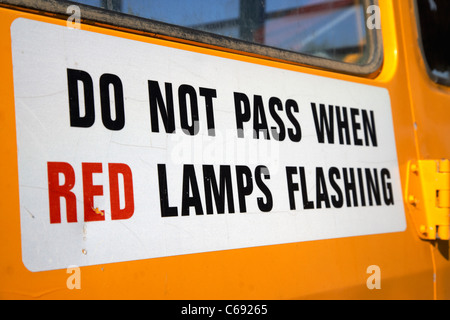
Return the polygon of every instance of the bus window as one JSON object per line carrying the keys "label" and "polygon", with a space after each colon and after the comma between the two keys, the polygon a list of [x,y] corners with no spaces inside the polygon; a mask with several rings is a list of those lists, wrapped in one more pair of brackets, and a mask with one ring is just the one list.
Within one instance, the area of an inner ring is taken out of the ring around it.
{"label": "bus window", "polygon": [[436,82],[441,84],[450,85],[450,48],[446,42],[449,39],[444,36],[450,34],[450,23],[449,19],[450,11],[450,1],[446,0],[417,0],[417,9],[419,24],[418,22],[420,32],[424,59],[426,63],[430,77]]}
{"label": "bus window", "polygon": [[[380,65],[380,42],[377,44],[372,33],[377,32],[366,28],[367,10],[373,1],[359,0],[218,0],[205,1],[197,0],[192,1],[176,0],[165,1],[119,0],[79,0],[78,3],[123,13],[134,16],[214,34],[238,40],[260,47],[276,49],[275,54],[271,54],[269,50],[259,50],[264,55],[302,63],[296,56],[303,55],[351,64],[359,66],[367,65],[378,59],[374,69]],[[376,48],[378,53],[374,54]]]}

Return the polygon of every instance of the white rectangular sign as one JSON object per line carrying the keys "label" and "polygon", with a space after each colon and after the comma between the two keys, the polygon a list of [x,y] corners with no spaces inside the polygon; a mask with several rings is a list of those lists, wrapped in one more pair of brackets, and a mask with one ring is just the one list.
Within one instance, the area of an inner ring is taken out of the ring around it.
{"label": "white rectangular sign", "polygon": [[316,76],[70,28],[19,18],[11,26],[18,155],[23,262],[29,270],[38,271],[166,256],[248,247],[402,231],[406,228],[389,95],[386,89]]}

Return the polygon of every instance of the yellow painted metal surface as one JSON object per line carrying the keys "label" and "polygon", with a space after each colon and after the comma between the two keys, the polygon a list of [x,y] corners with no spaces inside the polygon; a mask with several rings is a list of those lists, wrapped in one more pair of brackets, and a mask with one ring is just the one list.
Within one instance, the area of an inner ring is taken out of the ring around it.
{"label": "yellow painted metal surface", "polygon": [[[425,65],[423,61],[418,43],[418,31],[415,26],[416,22],[413,3],[412,1],[407,1],[398,7],[399,18],[402,22],[402,32],[404,36],[402,43],[404,47],[407,76],[406,81],[409,87],[410,102],[413,119],[415,140],[416,144],[416,159],[448,159],[450,152],[450,145],[447,138],[449,130],[450,113],[447,108],[450,104],[450,88],[433,83],[428,77]],[[449,245],[447,241],[436,241],[433,246],[433,262],[436,269],[436,294],[438,298],[447,298],[450,293]]]}
{"label": "yellow painted metal surface", "polygon": [[[450,298],[450,269],[448,243],[424,241],[417,235],[410,212],[406,211],[407,228],[404,232],[297,243],[203,253],[84,267],[80,268],[80,289],[68,287],[69,270],[29,272],[22,263],[19,208],[17,156],[10,30],[11,22],[20,17],[62,25],[66,25],[64,20],[8,8],[0,8],[0,94],[1,98],[0,117],[1,147],[4,155],[0,158],[1,177],[0,182],[0,299],[323,299],[441,299]],[[450,143],[446,137],[450,123],[450,112],[446,111],[450,101],[449,90],[428,80],[417,44],[417,35],[411,1],[380,0],[384,49],[384,63],[379,75],[373,79],[368,79],[255,58],[176,42],[86,25],[82,25],[82,29],[109,35],[209,54],[273,67],[387,88],[390,94],[402,188],[405,188],[408,162],[412,160],[450,157]],[[374,265],[380,269],[380,288],[370,288],[370,267]]]}

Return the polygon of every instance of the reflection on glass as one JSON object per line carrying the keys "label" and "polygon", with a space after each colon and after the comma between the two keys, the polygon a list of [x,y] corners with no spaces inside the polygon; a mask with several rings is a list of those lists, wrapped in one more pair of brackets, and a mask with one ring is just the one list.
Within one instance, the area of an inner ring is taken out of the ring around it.
{"label": "reflection on glass", "polygon": [[77,2],[163,22],[191,28],[255,43],[301,53],[346,62],[364,64],[367,54],[366,35],[363,0],[207,0],[94,0],[81,0]]}

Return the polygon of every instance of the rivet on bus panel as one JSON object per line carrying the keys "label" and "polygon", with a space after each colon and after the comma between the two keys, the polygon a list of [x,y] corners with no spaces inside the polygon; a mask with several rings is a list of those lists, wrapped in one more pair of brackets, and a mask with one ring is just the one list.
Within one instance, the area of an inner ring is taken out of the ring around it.
{"label": "rivet on bus panel", "polygon": [[414,207],[417,203],[417,199],[412,195],[409,195],[408,200],[409,204],[413,205]]}

